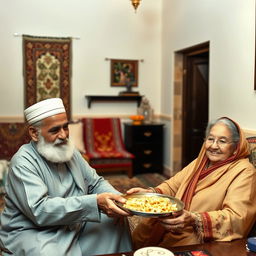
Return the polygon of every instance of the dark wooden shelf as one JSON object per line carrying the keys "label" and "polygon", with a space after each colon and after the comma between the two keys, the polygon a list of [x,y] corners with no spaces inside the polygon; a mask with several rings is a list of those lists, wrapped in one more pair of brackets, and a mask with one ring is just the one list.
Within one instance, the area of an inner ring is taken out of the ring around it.
{"label": "dark wooden shelf", "polygon": [[90,108],[93,101],[102,101],[100,102],[107,101],[136,101],[137,103],[138,108],[141,102],[142,97],[141,95],[135,96],[115,96],[107,95],[109,96],[92,95],[86,95],[87,103],[88,108]]}

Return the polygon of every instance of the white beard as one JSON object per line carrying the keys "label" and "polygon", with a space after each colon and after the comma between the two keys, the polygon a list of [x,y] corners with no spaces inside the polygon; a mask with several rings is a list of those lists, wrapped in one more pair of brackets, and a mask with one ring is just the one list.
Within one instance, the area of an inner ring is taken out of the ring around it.
{"label": "white beard", "polygon": [[40,154],[41,155],[49,161],[55,163],[62,163],[70,161],[73,155],[74,151],[75,148],[73,142],[68,139],[66,139],[66,144],[60,144],[64,141],[60,139],[56,139],[53,143],[46,142],[44,138],[40,133],[39,135],[39,140],[37,144],[37,149]]}

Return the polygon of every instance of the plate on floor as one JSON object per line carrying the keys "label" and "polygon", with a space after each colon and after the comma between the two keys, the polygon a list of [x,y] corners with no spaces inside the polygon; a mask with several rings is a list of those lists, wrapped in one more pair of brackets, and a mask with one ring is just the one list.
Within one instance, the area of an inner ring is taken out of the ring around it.
{"label": "plate on floor", "polygon": [[133,215],[137,215],[147,217],[161,217],[170,216],[174,213],[182,211],[184,207],[184,203],[180,200],[174,197],[162,194],[154,193],[136,193],[129,195],[122,195],[127,200],[125,204],[120,204],[122,203],[116,202],[116,203],[120,208]]}
{"label": "plate on floor", "polygon": [[164,248],[158,247],[146,247],[139,249],[134,252],[134,256],[175,256],[172,252]]}

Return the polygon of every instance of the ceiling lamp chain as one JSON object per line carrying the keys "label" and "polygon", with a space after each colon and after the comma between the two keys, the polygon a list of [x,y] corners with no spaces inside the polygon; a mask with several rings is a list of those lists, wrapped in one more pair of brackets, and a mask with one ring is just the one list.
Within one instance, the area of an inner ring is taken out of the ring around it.
{"label": "ceiling lamp chain", "polygon": [[139,5],[141,0],[131,0],[133,6],[135,10],[136,11]]}

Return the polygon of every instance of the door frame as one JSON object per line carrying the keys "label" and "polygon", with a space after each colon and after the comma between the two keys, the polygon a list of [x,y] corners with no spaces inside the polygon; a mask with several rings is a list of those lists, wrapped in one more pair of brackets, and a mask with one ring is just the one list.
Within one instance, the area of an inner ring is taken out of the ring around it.
{"label": "door frame", "polygon": [[173,137],[172,157],[173,161],[172,166],[172,175],[176,174],[176,173],[182,169],[183,137],[183,110],[184,106],[183,101],[183,90],[185,82],[184,70],[185,60],[184,56],[190,56],[202,53],[208,51],[210,57],[210,43],[211,42],[207,41],[202,43],[186,48],[179,50],[175,52],[174,65],[174,91],[173,96],[174,101],[173,110],[173,123],[172,128],[173,134],[172,139]]}

